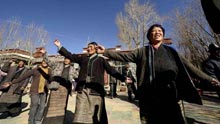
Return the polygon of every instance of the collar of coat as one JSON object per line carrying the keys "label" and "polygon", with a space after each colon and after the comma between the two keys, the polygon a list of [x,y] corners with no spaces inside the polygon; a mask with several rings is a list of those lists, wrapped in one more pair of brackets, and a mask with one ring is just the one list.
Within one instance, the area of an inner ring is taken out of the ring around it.
{"label": "collar of coat", "polygon": [[89,59],[91,59],[97,56],[99,54],[96,53],[91,55],[90,54]]}

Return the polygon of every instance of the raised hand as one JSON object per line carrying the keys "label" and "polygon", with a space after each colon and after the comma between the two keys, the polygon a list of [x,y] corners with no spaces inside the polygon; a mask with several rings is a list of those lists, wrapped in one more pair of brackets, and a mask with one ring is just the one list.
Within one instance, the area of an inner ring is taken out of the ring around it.
{"label": "raised hand", "polygon": [[220,87],[220,83],[217,79],[213,78],[211,84],[212,82],[212,85]]}
{"label": "raised hand", "polygon": [[96,50],[97,48],[97,52],[100,54],[103,54],[105,50],[105,47],[101,45],[97,45]]}
{"label": "raised hand", "polygon": [[2,84],[2,87],[5,88],[9,87],[11,84],[11,82],[6,82]]}
{"label": "raised hand", "polygon": [[59,40],[57,38],[56,40],[55,38],[54,43],[57,47],[61,47],[61,44]]}

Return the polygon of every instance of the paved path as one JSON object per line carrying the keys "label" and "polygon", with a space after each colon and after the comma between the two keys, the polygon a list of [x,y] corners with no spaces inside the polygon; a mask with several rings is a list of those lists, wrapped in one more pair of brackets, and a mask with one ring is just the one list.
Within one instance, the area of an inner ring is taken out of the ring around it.
{"label": "paved path", "polygon": [[[111,99],[107,96],[105,100],[106,102],[106,107],[108,116],[109,124],[140,124],[139,115],[139,109],[137,105],[137,101],[131,103],[127,101],[127,94],[124,92],[119,92],[117,98]],[[191,104],[184,102],[185,113],[187,118],[188,124],[220,124],[220,100],[217,100],[217,97],[209,96],[203,96],[203,101],[204,105],[203,106],[192,104]],[[28,115],[29,107],[29,102],[30,100],[28,95],[24,95],[23,98],[24,105],[23,112],[18,116],[13,118],[9,117],[5,119],[0,119],[0,124],[27,124]],[[65,123],[66,124],[71,124],[74,115],[75,107],[75,96],[77,95],[73,94],[75,95],[70,96],[68,106],[67,117]]]}
{"label": "paved path", "polygon": [[[138,107],[133,103],[128,102],[127,99],[126,93],[122,93],[124,92],[120,93],[119,94],[118,98],[111,99],[107,97],[105,98],[107,112],[108,116],[109,124],[138,124],[140,123],[139,119],[139,115],[138,111],[139,111]],[[5,119],[0,119],[0,124],[27,124],[29,107],[31,107],[29,105],[30,99],[28,95],[24,95],[23,98],[24,108],[21,110],[23,111],[19,116],[11,118],[12,117],[9,117]],[[74,115],[75,107],[75,98],[76,94],[71,95],[68,102],[67,115],[65,123],[66,124],[71,124]],[[138,103],[136,102],[135,102],[136,104]]]}
{"label": "paved path", "polygon": [[202,105],[191,104],[184,102],[186,117],[188,121],[188,124],[220,124],[220,101],[216,94],[213,92],[204,92],[204,95],[202,96],[203,100],[203,105],[201,106]]}

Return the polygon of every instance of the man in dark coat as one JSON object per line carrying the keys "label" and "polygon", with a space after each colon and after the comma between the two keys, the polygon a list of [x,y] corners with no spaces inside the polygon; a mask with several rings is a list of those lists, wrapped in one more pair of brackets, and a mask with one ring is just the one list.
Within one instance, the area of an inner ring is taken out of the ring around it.
{"label": "man in dark coat", "polygon": [[[69,58],[64,58],[62,62],[52,61],[49,59],[46,53],[47,53],[45,49],[41,49],[41,51],[40,52],[44,54],[44,60],[46,60],[49,66],[52,70],[52,80],[51,84],[49,84],[48,88],[50,89],[50,93],[48,103],[48,108],[46,112],[46,115],[43,121],[43,124],[45,124],[64,123],[66,114],[68,99],[72,89],[72,81],[78,77],[78,72]],[[53,83],[56,83],[56,85],[51,87],[52,84],[53,86]],[[56,111],[54,111],[54,108],[56,108]],[[62,103],[64,101],[67,103]]]}
{"label": "man in dark coat", "polygon": [[[21,112],[22,108],[21,104],[22,100],[22,95],[23,91],[27,84],[29,80],[28,77],[27,79],[20,82],[16,84],[11,85],[11,86],[6,89],[3,90],[3,92],[0,97],[0,113],[2,113],[2,117],[7,117],[6,115],[14,117],[15,116],[19,115]],[[7,63],[4,65],[9,67],[5,67],[3,68],[8,68],[8,73],[4,80],[3,80],[2,84],[10,82],[15,80],[20,77],[21,77],[26,73],[28,69],[24,66],[25,64],[23,60],[20,60],[17,65],[16,65],[14,61],[11,61]]]}
{"label": "man in dark coat", "polygon": [[[131,101],[135,99],[137,99],[138,95],[137,97],[137,92],[135,84],[136,81],[130,69],[129,70],[130,66],[129,64],[126,64],[122,71],[124,76],[128,77],[127,78],[126,84],[127,82],[126,86],[127,84],[127,88],[128,92],[127,90],[128,94],[128,100]],[[134,94],[134,99],[132,98],[132,94]]]}
{"label": "man in dark coat", "polygon": [[[9,84],[9,86],[11,85],[12,86],[16,84],[20,84],[18,83],[25,80],[28,78],[32,77],[32,80],[30,90],[30,101],[31,99],[30,109],[29,113],[28,124],[40,124],[42,120],[46,104],[47,96],[48,92],[48,88],[47,87],[48,83],[51,79],[51,70],[45,60],[44,59],[41,63],[41,64],[34,68],[15,80],[14,80]],[[6,88],[8,85],[5,85]]]}
{"label": "man in dark coat", "polygon": [[79,63],[80,69],[77,86],[76,87],[77,94],[76,99],[76,110],[74,116],[74,123],[88,124],[106,124],[108,123],[106,110],[105,109],[105,102],[104,98],[105,94],[104,85],[104,73],[105,71],[116,78],[124,82],[125,78],[125,77],[120,74],[119,72],[112,68],[108,62],[102,57],[97,54],[97,50],[96,48],[97,44],[96,42],[92,42],[88,44],[87,51],[88,54],[79,55],[73,54],[68,51],[63,47],[62,47],[60,42],[57,40],[55,40],[54,43],[58,48],[59,49],[59,53],[67,58],[71,59],[72,63],[73,62]]}

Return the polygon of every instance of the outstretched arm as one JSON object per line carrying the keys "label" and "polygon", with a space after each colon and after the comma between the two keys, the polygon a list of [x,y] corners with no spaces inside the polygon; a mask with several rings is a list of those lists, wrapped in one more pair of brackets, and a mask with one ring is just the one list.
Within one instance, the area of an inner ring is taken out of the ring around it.
{"label": "outstretched arm", "polygon": [[109,74],[117,79],[118,79],[123,82],[126,80],[126,77],[119,73],[116,69],[111,66],[110,65],[107,60],[103,59],[104,60],[103,65],[104,63],[104,67],[108,74]]}
{"label": "outstretched arm", "polygon": [[200,70],[196,67],[190,62],[185,58],[181,56],[180,56],[184,64],[189,71],[198,78],[202,80],[205,80],[212,83],[214,85],[219,85],[220,83],[217,79],[211,76],[210,76],[202,71]]}
{"label": "outstretched arm", "polygon": [[79,55],[73,54],[62,46],[60,41],[59,40],[55,40],[54,43],[56,47],[57,45],[58,51],[62,56],[63,56],[70,59],[72,62],[80,63],[80,61],[81,57]]}
{"label": "outstretched arm", "polygon": [[98,53],[102,54],[107,57],[113,60],[128,62],[133,62],[135,63],[137,59],[137,57],[139,53],[139,49],[138,49],[131,51],[126,52],[116,51],[106,50],[103,46],[99,45],[98,44],[97,49]]}
{"label": "outstretched arm", "polygon": [[61,42],[57,39],[55,39],[54,43],[56,47],[57,45],[58,50],[59,49],[62,47]]}

